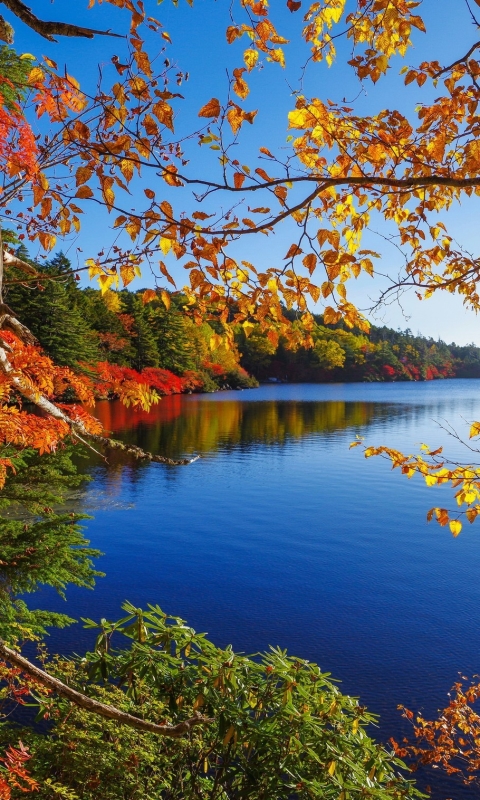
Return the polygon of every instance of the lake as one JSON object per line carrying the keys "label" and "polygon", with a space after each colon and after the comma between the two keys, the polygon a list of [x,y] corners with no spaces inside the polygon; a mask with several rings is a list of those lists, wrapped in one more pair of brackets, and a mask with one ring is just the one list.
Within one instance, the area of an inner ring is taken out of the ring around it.
{"label": "lake", "polygon": [[[201,454],[202,458],[186,468],[127,462],[114,453],[107,464],[93,458],[83,468],[95,477],[77,503],[95,516],[86,525],[91,544],[106,553],[97,564],[106,574],[94,591],[69,589],[66,603],[45,590],[41,603],[77,617],[121,617],[120,605],[125,598],[140,606],[151,602],[184,619],[223,646],[230,642],[239,651],[254,652],[275,644],[316,662],[341,681],[343,691],[357,696],[381,718],[377,738],[399,737],[410,730],[397,709],[398,703],[431,715],[447,701],[447,693],[460,672],[469,677],[480,671],[480,526],[466,526],[456,540],[447,529],[426,522],[426,512],[433,505],[456,505],[445,487],[428,488],[418,477],[409,481],[381,458],[365,459],[360,450],[348,447],[358,433],[371,445],[387,444],[407,452],[416,452],[423,441],[433,447],[444,443],[448,452],[466,461],[469,455],[437,425],[446,419],[465,434],[467,421],[480,418],[480,380],[448,380],[423,383],[299,385],[268,385],[255,390],[164,398],[150,413],[129,411],[116,402],[99,402],[95,413],[116,436],[154,452],[172,456]],[[49,649],[80,652],[93,644],[93,636],[77,625],[51,636]],[[437,798],[477,796],[436,773],[428,778]]]}

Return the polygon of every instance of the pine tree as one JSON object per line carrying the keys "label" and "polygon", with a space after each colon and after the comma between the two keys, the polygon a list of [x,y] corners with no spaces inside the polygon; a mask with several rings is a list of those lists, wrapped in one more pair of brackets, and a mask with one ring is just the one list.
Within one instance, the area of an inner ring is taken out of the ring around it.
{"label": "pine tree", "polygon": [[72,461],[74,448],[70,446],[54,454],[39,455],[36,451],[28,449],[16,454],[13,448],[2,448],[0,456],[12,458],[16,472],[11,471],[0,497],[0,550],[1,554],[0,583],[0,637],[11,642],[42,635],[49,626],[64,627],[74,621],[64,614],[29,608],[24,596],[36,591],[43,585],[52,586],[63,596],[68,584],[92,588],[96,577],[103,574],[94,569],[92,559],[100,555],[99,551],[90,549],[78,523],[87,516],[57,511],[52,509],[65,501],[65,492],[85,481],[85,477],[78,475]]}
{"label": "pine tree", "polygon": [[145,315],[155,336],[159,357],[158,366],[171,371],[175,374],[182,375],[185,371],[194,369],[195,365],[186,317],[179,309],[177,303],[182,301],[175,301],[172,297],[170,309],[167,310],[163,302],[157,301],[147,305]]}
{"label": "pine tree", "polygon": [[159,363],[159,352],[155,335],[152,329],[145,307],[142,302],[141,297],[124,291],[121,295],[125,297],[127,309],[132,315],[134,320],[132,342],[132,346],[134,350],[134,355],[132,365],[136,370],[140,371],[147,367],[158,367]]}
{"label": "pine tree", "polygon": [[[32,287],[31,283],[10,282],[12,278],[20,282],[25,276],[18,272],[10,271],[8,277],[6,297],[7,302],[37,338],[45,352],[59,365],[73,367],[83,363],[92,363],[99,360],[99,354],[97,338],[81,311],[81,306],[77,299],[80,295],[68,260],[61,252],[54,259],[43,266],[35,264],[36,269],[45,276],[45,280],[39,280],[38,286]],[[23,245],[18,251],[18,256],[28,262],[28,254]]]}

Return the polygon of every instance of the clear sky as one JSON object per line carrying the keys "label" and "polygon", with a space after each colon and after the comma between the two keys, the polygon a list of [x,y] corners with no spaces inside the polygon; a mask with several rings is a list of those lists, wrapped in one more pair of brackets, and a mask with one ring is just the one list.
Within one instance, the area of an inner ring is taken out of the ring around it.
{"label": "clear sky", "polygon": [[[191,77],[179,88],[186,100],[175,104],[175,133],[187,133],[198,128],[198,109],[213,96],[225,100],[228,86],[226,70],[239,65],[246,40],[228,46],[225,36],[230,5],[226,0],[195,0],[191,9],[184,0],[176,7],[168,0],[159,5],[153,0],[145,0],[146,11],[159,19],[173,41],[170,46],[156,34],[149,35],[148,52],[155,53],[165,46],[162,60],[167,56]],[[301,41],[302,11],[291,15],[284,0],[271,0],[272,16],[278,31],[292,41],[286,48],[287,66],[284,71],[278,64],[261,64],[247,78],[252,91],[244,105],[247,110],[259,109],[254,126],[243,125],[239,156],[242,163],[250,163],[262,145],[277,153],[286,147],[288,128],[287,114],[294,104],[292,89],[298,89],[301,70],[309,50]],[[399,74],[403,61],[395,59],[386,79],[380,80],[377,85],[360,85],[347,65],[348,51],[340,47],[337,63],[329,70],[325,64],[309,66],[302,89],[305,95],[340,101],[345,98],[357,113],[377,113],[383,108],[395,107],[408,115],[418,102],[426,102],[433,97],[413,84],[405,88]],[[403,297],[401,308],[397,303],[383,308],[372,321],[451,341],[480,344],[480,323],[474,313],[465,311],[460,299],[447,295],[421,302],[411,293]],[[84,39],[61,39],[57,45],[43,40],[17,20],[2,5],[2,13],[16,29],[15,46],[17,51],[49,56],[78,79],[83,87],[93,89],[98,77],[98,65],[102,64],[108,72],[112,55],[125,53],[126,41],[107,37]],[[414,48],[409,51],[405,63],[416,66],[423,59],[436,58],[447,65],[464,54],[477,37],[464,0],[423,0],[419,9],[427,24],[427,35],[415,31]],[[87,9],[87,0],[34,0],[32,9],[41,18],[74,22],[90,27],[127,32],[128,15],[105,3]],[[95,254],[112,236],[107,229],[114,221],[93,206],[84,214],[82,234],[65,242],[63,248],[75,264]],[[292,227],[279,227],[276,237],[257,236],[236,246],[236,255],[263,268],[280,263],[292,241]],[[452,235],[473,253],[478,253],[480,203],[474,198],[442,217]],[[394,275],[401,264],[400,253],[383,238],[389,231],[379,219],[373,223],[364,245],[382,253],[381,270]],[[191,172],[212,175],[218,168],[218,155],[193,141],[188,147]],[[362,308],[370,307],[380,285],[364,275],[350,291],[352,299]],[[132,207],[146,184],[156,188],[152,181],[162,182],[163,196],[167,196],[162,179],[149,176],[148,181],[132,183]],[[181,286],[185,272],[173,262],[168,265]],[[133,284],[133,289],[153,284],[145,271],[144,277]],[[180,198],[176,189],[173,195],[176,205],[188,206],[188,197]]]}

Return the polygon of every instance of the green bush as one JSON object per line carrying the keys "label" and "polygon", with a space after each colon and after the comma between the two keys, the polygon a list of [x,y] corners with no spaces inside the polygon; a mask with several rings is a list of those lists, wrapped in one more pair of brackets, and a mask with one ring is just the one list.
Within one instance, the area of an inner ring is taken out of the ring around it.
{"label": "green bush", "polygon": [[[94,651],[79,661],[51,660],[48,670],[95,698],[152,721],[176,723],[199,712],[212,719],[179,740],[138,732],[72,707],[66,700],[52,700],[47,708],[52,724],[48,735],[22,730],[21,739],[30,746],[33,758],[28,767],[41,786],[36,797],[45,800],[60,796],[88,800],[280,800],[338,800],[412,798],[420,796],[411,783],[401,776],[402,763],[369,737],[364,728],[375,720],[354,698],[342,694],[333,681],[314,664],[289,656],[278,648],[249,658],[215,646],[202,634],[197,634],[180,619],[166,616],[157,606],[141,611],[126,603],[127,616],[115,623],[85,621],[88,627],[100,627]],[[127,647],[113,650],[122,638]]]}

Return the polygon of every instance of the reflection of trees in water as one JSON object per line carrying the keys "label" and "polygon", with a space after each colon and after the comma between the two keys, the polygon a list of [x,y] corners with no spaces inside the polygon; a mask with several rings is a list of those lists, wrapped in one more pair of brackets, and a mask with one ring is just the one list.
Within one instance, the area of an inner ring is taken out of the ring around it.
{"label": "reflection of trees in water", "polygon": [[[363,402],[346,402],[342,401],[314,402],[282,401],[244,402],[240,400],[192,402],[180,397],[164,398],[160,404],[148,413],[129,411],[116,402],[98,404],[96,413],[106,428],[113,431],[126,441],[137,444],[146,450],[171,456],[194,453],[209,453],[234,446],[247,447],[256,444],[283,444],[289,441],[317,434],[329,435],[342,430],[362,428],[376,422],[384,421],[405,411],[405,407]],[[109,456],[112,468],[116,462]]]}

